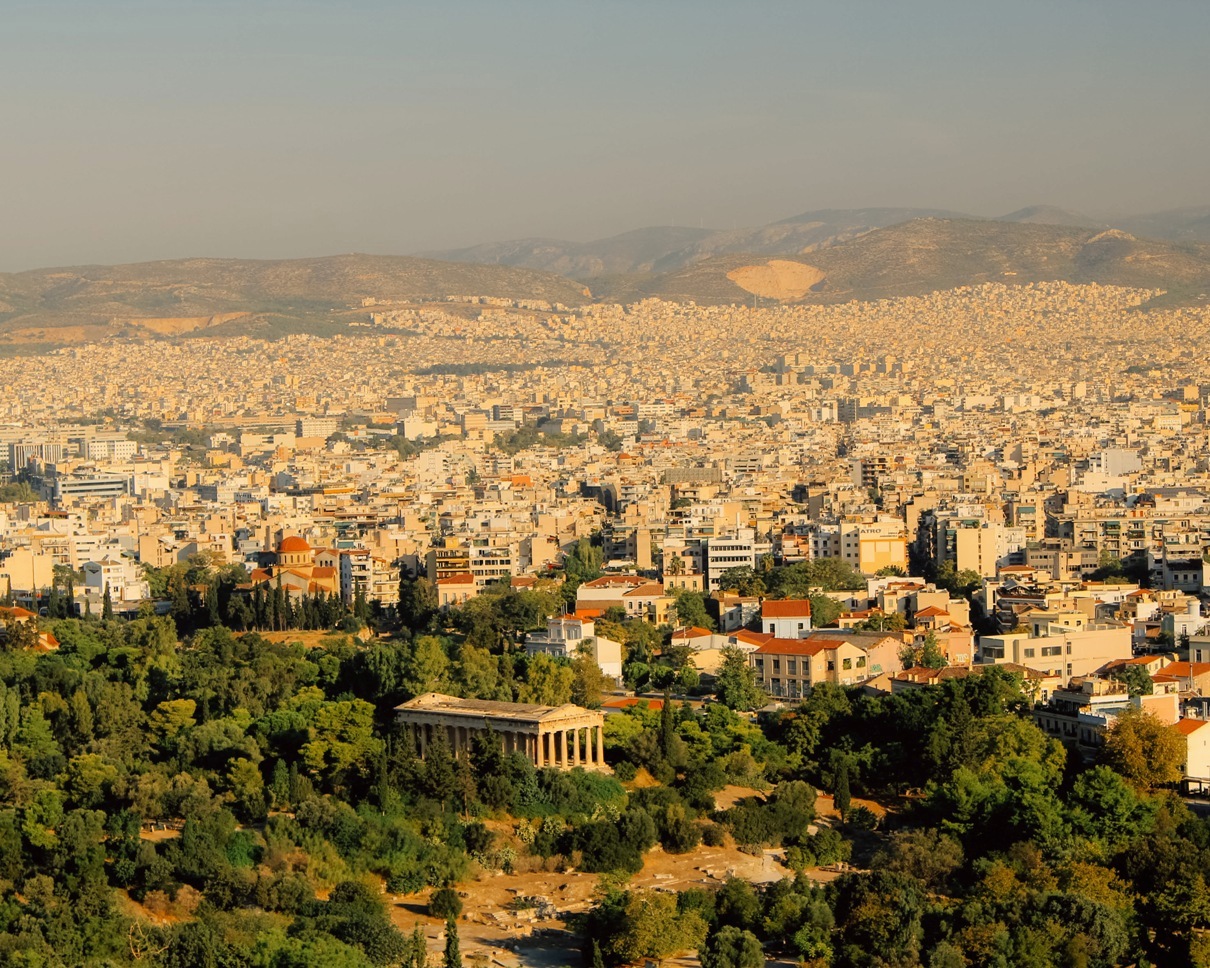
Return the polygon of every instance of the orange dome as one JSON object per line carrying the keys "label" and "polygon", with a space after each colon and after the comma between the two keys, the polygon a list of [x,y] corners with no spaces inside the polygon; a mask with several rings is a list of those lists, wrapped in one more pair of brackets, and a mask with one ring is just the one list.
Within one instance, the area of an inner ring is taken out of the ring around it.
{"label": "orange dome", "polygon": [[291,536],[283,539],[278,547],[278,553],[292,554],[309,552],[312,549],[305,539],[297,536]]}

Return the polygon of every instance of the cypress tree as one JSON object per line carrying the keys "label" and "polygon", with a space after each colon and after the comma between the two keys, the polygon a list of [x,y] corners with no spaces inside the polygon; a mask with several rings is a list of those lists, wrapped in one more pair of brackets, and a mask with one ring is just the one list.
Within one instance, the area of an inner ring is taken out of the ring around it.
{"label": "cypress tree", "polygon": [[671,758],[676,734],[672,703],[670,695],[670,689],[666,686],[663,696],[663,703],[661,711],[660,736],[661,751],[665,758]]}
{"label": "cypress tree", "polygon": [[427,968],[428,958],[427,942],[423,931],[417,921],[411,937],[411,957],[410,968]]}
{"label": "cypress tree", "polygon": [[74,584],[74,578],[69,574],[66,581],[65,606],[65,617],[71,618],[75,617]]}
{"label": "cypress tree", "polygon": [[207,584],[206,591],[207,624],[212,627],[220,626],[222,623],[220,612],[219,593],[219,583],[217,578]]}
{"label": "cypress tree", "polygon": [[840,815],[842,823],[847,821],[851,803],[851,795],[850,791],[848,757],[843,757],[840,761],[836,778],[834,796],[834,804]]}
{"label": "cypress tree", "polygon": [[113,607],[109,584],[106,582],[104,593],[102,607],[102,619],[107,622],[113,618]]}
{"label": "cypress tree", "polygon": [[13,594],[11,576],[7,580],[7,591],[3,603],[5,607],[11,608],[13,605]]}
{"label": "cypress tree", "polygon": [[599,943],[594,937],[591,947],[591,968],[605,968],[605,964]]}
{"label": "cypress tree", "polygon": [[458,932],[455,920],[452,916],[446,919],[446,940],[443,964],[443,968],[462,968],[462,962]]}

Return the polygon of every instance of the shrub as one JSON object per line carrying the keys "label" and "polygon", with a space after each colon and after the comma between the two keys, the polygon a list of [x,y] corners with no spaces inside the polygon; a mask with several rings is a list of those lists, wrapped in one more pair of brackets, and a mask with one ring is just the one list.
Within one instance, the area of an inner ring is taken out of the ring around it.
{"label": "shrub", "polygon": [[711,847],[720,847],[724,845],[726,837],[725,830],[722,826],[716,823],[710,823],[704,828],[702,838],[704,845]]}
{"label": "shrub", "polygon": [[847,823],[856,829],[863,830],[875,830],[879,822],[877,817],[869,808],[862,806],[858,806],[851,809],[848,816]]}
{"label": "shrub", "polygon": [[434,891],[430,898],[428,907],[430,916],[445,919],[458,917],[462,911],[462,900],[453,888],[445,887]]}

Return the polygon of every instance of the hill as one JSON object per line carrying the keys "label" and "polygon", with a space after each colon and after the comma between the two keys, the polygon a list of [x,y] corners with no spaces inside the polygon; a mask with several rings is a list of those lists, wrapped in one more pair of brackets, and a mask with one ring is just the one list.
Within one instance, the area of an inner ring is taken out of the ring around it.
{"label": "hill", "polygon": [[729,255],[706,259],[666,274],[601,280],[598,284],[600,298],[628,300],[649,296],[706,303],[740,303],[767,295],[744,283],[746,275],[739,270],[797,263],[818,271],[808,275],[814,282],[801,297],[782,296],[797,301],[810,302],[893,297],[989,282],[1025,282],[1059,279],[1077,283],[1100,283],[1205,293],[1210,286],[1210,246],[1137,239],[1123,232],[1091,230],[1029,222],[925,218],[868,232],[855,239],[820,248],[795,260],[768,260],[761,255]]}
{"label": "hill", "polygon": [[596,242],[578,243],[552,239],[524,239],[427,254],[438,259],[517,266],[554,272],[592,284],[595,290],[601,281],[612,290],[645,274],[668,274],[677,277],[701,261],[738,255],[803,257],[878,230],[927,217],[954,222],[995,222],[1101,230],[1116,228],[1136,235],[1179,242],[1210,242],[1210,208],[1197,208],[1108,220],[1098,219],[1049,205],[1035,205],[990,219],[939,209],[888,207],[812,210],[758,227],[717,230],[665,226],[639,229]]}
{"label": "hill", "polygon": [[583,286],[550,273],[506,266],[455,263],[401,256],[344,255],[318,258],[268,261],[213,259],[191,259],[112,266],[85,266],[0,274],[0,341],[8,343],[53,344],[118,335],[173,335],[197,331],[265,333],[328,330],[369,296],[381,300],[441,299],[450,295],[487,295],[579,304],[589,296]]}
{"label": "hill", "polygon": [[663,226],[639,229],[585,244],[548,239],[530,239],[482,245],[464,249],[427,253],[433,258],[509,265],[545,270],[585,281],[650,273],[673,272],[705,259],[738,254],[799,255],[821,246],[847,240],[874,229],[922,217],[966,217],[939,210],[903,208],[872,208],[864,209],[832,209],[807,212],[759,227],[727,230]]}
{"label": "hill", "polygon": [[1008,214],[997,217],[996,221],[1105,229],[1111,227],[1108,223],[1053,206],[1039,205],[1023,208]]}
{"label": "hill", "polygon": [[659,226],[634,230],[612,237],[587,243],[578,243],[549,239],[526,239],[474,246],[470,248],[431,253],[433,258],[458,262],[474,262],[531,268],[585,280],[612,274],[657,271],[670,268],[667,262],[669,256],[694,246],[715,234],[711,229]]}
{"label": "hill", "polygon": [[1118,220],[1117,225],[1135,234],[1182,241],[1210,243],[1210,207],[1201,207],[1175,210],[1129,217]]}

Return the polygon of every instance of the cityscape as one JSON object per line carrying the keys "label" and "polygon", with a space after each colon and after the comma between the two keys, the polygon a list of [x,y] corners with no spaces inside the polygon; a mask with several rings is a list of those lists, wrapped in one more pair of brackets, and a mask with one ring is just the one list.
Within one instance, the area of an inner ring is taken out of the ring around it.
{"label": "cityscape", "polygon": [[48,3],[15,7],[0,38],[6,229],[0,240],[0,965],[65,968],[1210,968],[1210,225],[1205,44],[1210,8],[1171,3],[992,7],[931,0],[910,7],[725,3],[441,5]]}

